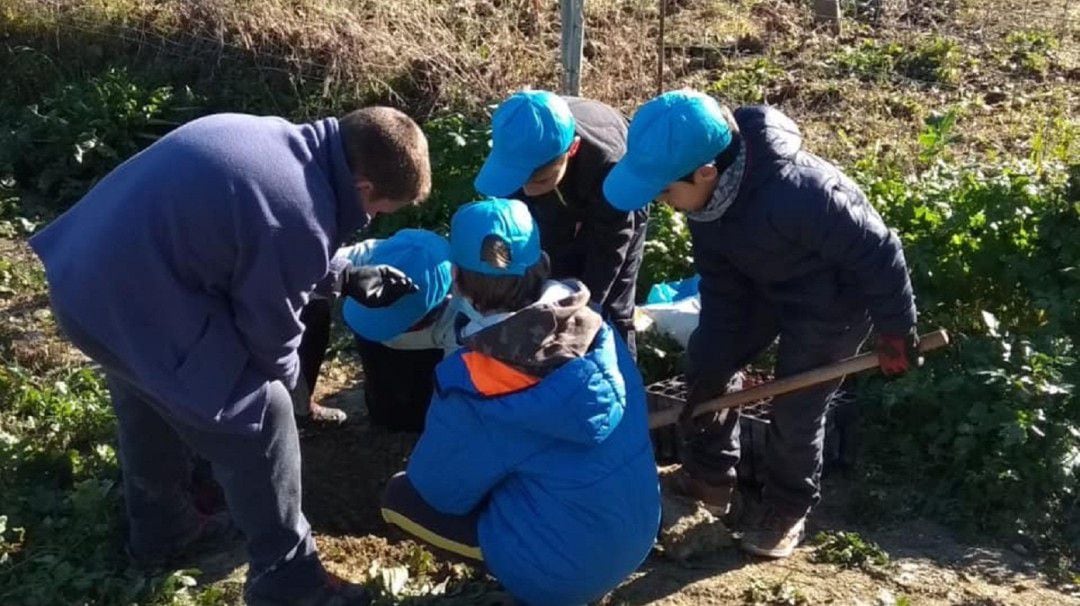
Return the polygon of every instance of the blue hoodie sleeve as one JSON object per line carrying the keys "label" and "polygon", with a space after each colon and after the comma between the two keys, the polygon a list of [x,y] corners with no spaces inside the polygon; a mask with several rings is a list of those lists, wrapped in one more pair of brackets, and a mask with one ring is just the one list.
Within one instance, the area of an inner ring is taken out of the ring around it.
{"label": "blue hoodie sleeve", "polygon": [[235,321],[256,366],[270,378],[281,380],[291,391],[295,386],[299,371],[298,348],[303,330],[299,315],[316,280],[327,274],[329,263],[328,254],[329,246],[326,234],[301,221],[292,222],[285,220],[260,227],[243,238],[233,277],[231,297]]}
{"label": "blue hoodie sleeve", "polygon": [[429,409],[423,433],[409,459],[407,473],[417,490],[427,503],[441,512],[456,515],[463,515],[473,510],[484,498],[509,472],[505,455],[498,446],[470,403],[455,394],[443,397],[436,394]]}

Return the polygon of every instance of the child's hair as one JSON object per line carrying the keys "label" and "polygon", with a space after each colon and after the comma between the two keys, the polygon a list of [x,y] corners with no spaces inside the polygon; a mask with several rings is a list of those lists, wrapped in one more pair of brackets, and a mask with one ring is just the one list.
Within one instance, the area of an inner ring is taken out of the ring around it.
{"label": "child's hair", "polygon": [[[470,300],[474,308],[481,313],[509,312],[518,310],[535,302],[540,296],[544,281],[548,278],[550,271],[547,256],[541,254],[541,259],[521,276],[512,275],[496,276],[458,268],[456,282],[459,292]],[[489,235],[484,238],[481,248],[481,260],[495,268],[506,268],[511,262],[510,249],[505,241],[496,235]]]}
{"label": "child's hair", "polygon": [[371,182],[378,196],[403,203],[414,203],[422,201],[428,197],[431,187],[431,172],[427,140],[420,128],[410,117],[395,109],[387,107],[370,107],[353,111],[340,118],[339,123],[348,163],[355,176],[364,178]]}

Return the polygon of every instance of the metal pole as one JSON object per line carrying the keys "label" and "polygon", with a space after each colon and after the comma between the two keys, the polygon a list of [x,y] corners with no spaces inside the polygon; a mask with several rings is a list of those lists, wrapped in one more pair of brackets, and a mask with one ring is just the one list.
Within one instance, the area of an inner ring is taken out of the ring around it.
{"label": "metal pole", "polygon": [[814,0],[815,22],[827,24],[833,33],[839,35],[841,31],[841,13],[839,4],[839,0]]}
{"label": "metal pole", "polygon": [[659,95],[663,93],[663,76],[665,60],[665,28],[667,0],[659,0],[659,16],[660,14],[658,46],[656,86],[656,94]]}
{"label": "metal pole", "polygon": [[562,93],[575,96],[580,94],[580,85],[584,30],[584,20],[583,16],[585,0],[560,0],[562,29],[561,34],[561,52],[563,68],[562,87]]}
{"label": "metal pole", "polygon": [[1063,42],[1070,33],[1070,10],[1071,0],[1065,0],[1063,17],[1061,21],[1061,32],[1059,37]]}

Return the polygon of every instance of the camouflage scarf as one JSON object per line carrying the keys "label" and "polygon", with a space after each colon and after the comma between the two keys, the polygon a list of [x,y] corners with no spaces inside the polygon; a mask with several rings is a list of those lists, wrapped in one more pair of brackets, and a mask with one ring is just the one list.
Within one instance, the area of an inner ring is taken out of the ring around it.
{"label": "camouflage scarf", "polygon": [[716,187],[710,200],[703,209],[699,211],[687,213],[689,219],[700,222],[711,222],[719,219],[736,199],[746,167],[746,146],[742,145],[734,161],[720,176]]}

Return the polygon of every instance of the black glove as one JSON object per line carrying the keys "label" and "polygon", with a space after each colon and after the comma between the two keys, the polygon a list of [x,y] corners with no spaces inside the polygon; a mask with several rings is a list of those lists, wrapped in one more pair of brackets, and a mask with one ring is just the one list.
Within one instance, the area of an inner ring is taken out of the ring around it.
{"label": "black glove", "polygon": [[342,283],[341,294],[352,298],[363,306],[372,308],[385,307],[391,305],[404,296],[418,291],[419,287],[407,276],[399,270],[389,265],[377,265],[375,266],[353,266],[346,269],[342,272]]}

